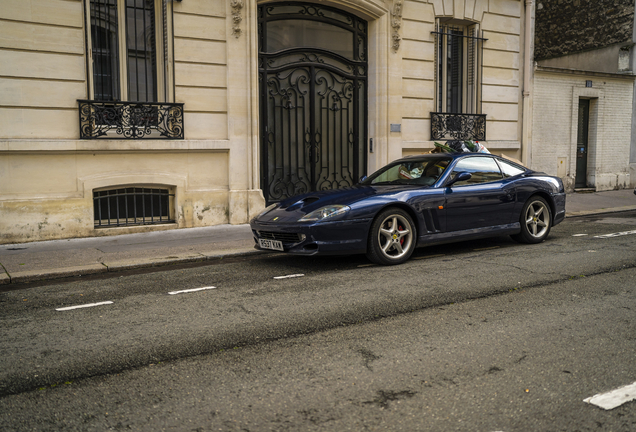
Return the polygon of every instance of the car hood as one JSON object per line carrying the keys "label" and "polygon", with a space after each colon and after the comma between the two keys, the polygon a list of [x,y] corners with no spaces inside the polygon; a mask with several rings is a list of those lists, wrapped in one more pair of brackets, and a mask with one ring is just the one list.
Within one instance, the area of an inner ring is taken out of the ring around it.
{"label": "car hood", "polygon": [[297,222],[300,218],[309,213],[320,208],[331,205],[346,205],[350,206],[364,199],[380,195],[388,195],[403,191],[404,185],[372,186],[355,185],[350,187],[328,191],[312,192],[297,196],[281,201],[280,205],[267,213],[257,218],[259,222],[272,222],[276,223],[293,222]]}

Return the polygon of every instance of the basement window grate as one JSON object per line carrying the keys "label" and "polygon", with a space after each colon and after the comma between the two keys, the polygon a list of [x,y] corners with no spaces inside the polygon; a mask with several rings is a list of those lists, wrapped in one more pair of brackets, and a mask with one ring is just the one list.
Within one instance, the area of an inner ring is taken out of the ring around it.
{"label": "basement window grate", "polygon": [[127,187],[93,192],[94,204],[94,228],[130,226],[175,223],[174,216],[171,217],[171,210],[174,206],[174,196],[168,189],[135,187]]}

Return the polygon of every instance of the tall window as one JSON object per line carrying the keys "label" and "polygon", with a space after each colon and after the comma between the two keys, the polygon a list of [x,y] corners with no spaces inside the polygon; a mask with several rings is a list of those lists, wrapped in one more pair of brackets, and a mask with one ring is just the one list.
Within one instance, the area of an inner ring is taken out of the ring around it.
{"label": "tall window", "polygon": [[481,82],[482,48],[484,39],[478,36],[478,26],[474,24],[465,26],[459,25],[447,26],[438,23],[435,33],[436,37],[436,78],[437,82],[436,97],[436,108],[437,112],[476,114],[481,112]]}
{"label": "tall window", "polygon": [[164,16],[162,6],[163,2],[159,0],[87,0],[91,3],[89,8],[90,20],[90,41],[93,99],[100,101],[116,101],[158,102],[164,92],[158,84],[163,78],[164,74],[161,68],[164,64],[160,55],[163,51],[163,38]]}

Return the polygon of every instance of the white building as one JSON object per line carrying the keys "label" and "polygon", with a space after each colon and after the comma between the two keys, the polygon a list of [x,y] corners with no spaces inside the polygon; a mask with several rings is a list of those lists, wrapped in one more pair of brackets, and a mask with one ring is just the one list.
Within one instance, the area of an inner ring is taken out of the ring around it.
{"label": "white building", "polygon": [[341,0],[285,3],[245,0],[0,0],[0,242],[7,243],[248,222],[265,204],[302,191],[351,185],[361,176],[400,156],[429,151],[435,141],[457,136],[480,139],[491,151],[527,161],[530,108],[530,53],[525,50],[532,38],[532,0]]}
{"label": "white building", "polygon": [[567,190],[586,189],[600,191],[633,187],[636,183],[636,141],[632,127],[634,96],[634,4],[633,0],[600,0],[588,4],[564,3],[547,0],[538,0],[536,14],[536,44],[534,48],[536,63],[534,75],[531,151],[528,160],[531,167],[563,178]]}

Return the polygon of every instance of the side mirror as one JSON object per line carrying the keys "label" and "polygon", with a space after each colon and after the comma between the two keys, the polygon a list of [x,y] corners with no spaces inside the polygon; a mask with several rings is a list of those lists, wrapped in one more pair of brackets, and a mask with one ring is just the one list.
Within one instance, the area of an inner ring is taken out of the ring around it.
{"label": "side mirror", "polygon": [[361,177],[360,176],[359,183],[361,183],[367,179],[367,176],[365,175]]}
{"label": "side mirror", "polygon": [[447,181],[446,187],[450,187],[457,182],[464,181],[466,181],[472,178],[472,174],[468,172],[460,172],[452,179],[448,182]]}

